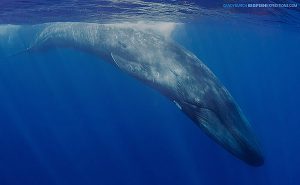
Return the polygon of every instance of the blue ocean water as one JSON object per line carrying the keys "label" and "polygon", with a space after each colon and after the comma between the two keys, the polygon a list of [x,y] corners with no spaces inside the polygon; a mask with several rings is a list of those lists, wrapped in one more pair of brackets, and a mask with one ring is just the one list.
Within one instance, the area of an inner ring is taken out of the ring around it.
{"label": "blue ocean water", "polygon": [[[37,15],[31,11],[23,11],[27,1],[11,1],[1,7],[1,16],[0,43],[0,183],[5,185],[22,184],[52,184],[98,184],[109,185],[122,184],[126,185],[141,184],[189,184],[194,185],[203,184],[207,185],[258,184],[289,185],[300,184],[300,129],[299,106],[300,102],[299,67],[300,34],[297,13],[285,23],[276,17],[263,17],[248,19],[256,13],[232,15],[246,19],[225,18],[211,9],[220,4],[203,3],[196,8],[206,15],[197,15],[193,20],[178,27],[172,34],[172,39],[191,51],[207,65],[227,88],[236,100],[249,120],[261,144],[266,163],[260,167],[251,167],[234,157],[207,137],[200,129],[171,102],[156,91],[117,69],[113,66],[95,56],[82,51],[58,48],[41,52],[29,53],[8,57],[8,55],[24,48],[32,34],[29,29],[15,38],[10,38],[5,30],[8,24],[35,24],[50,21],[54,17],[54,21],[71,21],[72,17],[60,16],[44,13],[36,13],[45,17],[28,16],[24,18],[7,14],[5,10],[14,10],[21,15]],[[63,8],[63,4],[54,1],[41,3],[32,1],[29,7],[33,10],[34,6]],[[184,10],[194,11],[197,3],[187,5],[181,4]],[[173,5],[176,1],[159,3],[158,9],[165,5]],[[162,14],[166,22],[174,18],[168,14]],[[84,17],[74,16],[74,21],[84,21]],[[144,1],[146,6],[152,7],[151,1]],[[122,14],[127,20],[133,15]],[[106,1],[94,1],[91,6],[97,4]],[[152,14],[141,18],[152,19]],[[110,13],[104,22],[109,22]],[[88,16],[87,21],[92,22],[97,19],[92,20]]]}

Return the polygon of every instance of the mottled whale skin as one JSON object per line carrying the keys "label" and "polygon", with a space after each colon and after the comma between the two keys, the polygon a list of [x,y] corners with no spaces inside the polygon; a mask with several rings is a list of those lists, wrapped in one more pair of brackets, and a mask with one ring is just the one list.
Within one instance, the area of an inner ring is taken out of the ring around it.
{"label": "mottled whale skin", "polygon": [[104,24],[74,23],[53,23],[45,25],[37,34],[36,38],[26,51],[36,51],[58,47],[64,47],[78,49],[98,56],[114,65],[118,68],[155,89],[167,97],[172,101],[210,137],[235,156],[249,164],[255,166],[261,166],[264,162],[263,156],[256,138],[247,120],[230,94],[211,71],[193,54],[169,39],[154,32],[142,30],[124,26]]}

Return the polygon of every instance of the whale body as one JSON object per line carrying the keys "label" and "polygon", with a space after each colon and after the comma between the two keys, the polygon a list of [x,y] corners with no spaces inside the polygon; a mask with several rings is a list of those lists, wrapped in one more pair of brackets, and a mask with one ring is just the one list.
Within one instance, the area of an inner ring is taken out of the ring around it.
{"label": "whale body", "polygon": [[198,126],[211,138],[235,156],[249,164],[255,166],[261,166],[264,162],[263,156],[256,138],[247,120],[238,106],[230,94],[206,65],[199,60],[196,56],[170,39],[154,32],[136,29],[130,27],[105,24],[79,23],[52,23],[44,25],[37,33],[35,39],[25,51],[39,51],[56,47],[72,48],[87,52],[98,56],[108,62],[114,65],[121,70],[157,90],[172,101]]}

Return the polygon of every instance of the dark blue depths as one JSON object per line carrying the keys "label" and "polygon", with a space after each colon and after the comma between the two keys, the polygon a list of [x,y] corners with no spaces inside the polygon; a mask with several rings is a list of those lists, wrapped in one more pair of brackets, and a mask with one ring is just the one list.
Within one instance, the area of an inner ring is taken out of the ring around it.
{"label": "dark blue depths", "polygon": [[299,62],[300,34],[294,29],[237,23],[210,23],[204,21],[194,25],[189,25],[176,31],[174,36],[176,40],[194,53],[210,67],[233,95],[252,125],[260,140],[265,156],[265,165],[259,168],[251,167],[235,158],[213,142],[169,100],[150,88],[96,57],[82,52],[66,49],[58,49],[37,53],[24,54],[1,60],[0,69],[0,184],[6,185],[21,184],[58,184],[86,184],[114,185],[119,184],[130,185],[177,184],[206,185],[233,184],[272,184],[276,185],[299,184],[300,160],[300,123],[298,106],[300,102],[299,73]]}

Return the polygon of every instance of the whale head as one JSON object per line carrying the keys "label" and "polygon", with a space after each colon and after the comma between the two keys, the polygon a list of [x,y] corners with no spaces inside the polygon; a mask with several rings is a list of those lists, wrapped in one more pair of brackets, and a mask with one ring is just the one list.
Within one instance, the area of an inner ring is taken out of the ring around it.
{"label": "whale head", "polygon": [[181,108],[198,126],[204,130],[206,134],[231,153],[238,158],[253,166],[260,166],[265,162],[258,142],[248,121],[237,104],[235,102],[227,90],[215,79],[213,80],[206,80],[210,82],[206,84],[205,89],[201,91],[202,93],[200,102],[190,101],[180,103]]}

